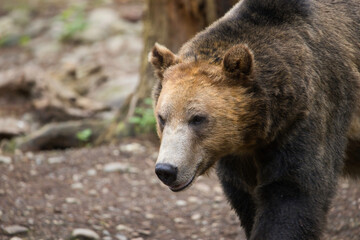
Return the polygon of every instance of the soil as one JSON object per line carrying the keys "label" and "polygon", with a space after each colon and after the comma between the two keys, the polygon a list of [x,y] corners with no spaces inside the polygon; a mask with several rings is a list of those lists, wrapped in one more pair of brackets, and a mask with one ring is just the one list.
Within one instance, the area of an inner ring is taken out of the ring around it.
{"label": "soil", "polygon": [[[18,152],[12,156],[12,164],[0,164],[0,228],[12,225],[26,226],[29,230],[25,235],[17,235],[23,239],[69,239],[74,228],[83,228],[90,229],[98,233],[102,239],[137,239],[230,239],[245,240],[244,234],[234,213],[230,208],[224,196],[214,173],[201,178],[189,189],[179,193],[173,193],[156,178],[154,168],[158,147],[156,141],[128,139],[117,145],[69,150],[32,153],[25,153]],[[359,183],[343,180],[339,184],[338,192],[331,209],[324,239],[335,240],[356,240],[360,238],[360,192]],[[116,172],[105,172],[106,164],[114,162],[123,163],[126,167]],[[11,237],[0,232],[0,239],[10,239]]]}
{"label": "soil", "polygon": [[[77,228],[93,229],[103,240],[180,239],[225,239],[246,240],[236,216],[225,199],[215,174],[199,178],[191,188],[179,193],[173,193],[158,180],[154,172],[154,167],[158,149],[157,141],[134,139],[127,139],[116,145],[32,153],[23,153],[19,151],[10,156],[13,162],[0,164],[0,240],[17,239],[5,234],[4,228],[13,225],[25,226],[29,232],[15,235],[24,240],[52,240],[69,239],[73,230]],[[339,184],[338,193],[333,202],[323,240],[360,240],[360,190],[359,183],[343,179]],[[35,59],[18,46],[1,49],[0,60],[0,73],[11,68],[16,72],[18,68]],[[0,116],[20,117],[30,110],[26,98],[16,98],[12,95],[6,98],[0,93]],[[115,0],[121,7],[123,17],[130,21],[136,21],[143,12],[140,7],[123,8],[124,4],[133,5],[134,0]],[[57,15],[61,6],[57,7],[51,5],[38,13],[43,17]],[[60,58],[55,56],[40,64],[41,69],[56,68]],[[109,163],[122,163],[124,167],[120,171],[106,172]],[[61,53],[71,52],[76,46],[66,46]],[[6,11],[0,9],[0,14],[5,15]],[[104,55],[104,59],[112,59]],[[129,67],[137,69],[135,65]],[[64,1],[58,1],[61,5]]]}

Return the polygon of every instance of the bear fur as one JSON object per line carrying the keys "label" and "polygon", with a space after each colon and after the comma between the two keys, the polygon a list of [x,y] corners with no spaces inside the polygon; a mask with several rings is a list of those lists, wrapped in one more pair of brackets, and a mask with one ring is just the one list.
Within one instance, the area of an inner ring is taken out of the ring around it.
{"label": "bear fur", "polygon": [[[180,191],[191,185],[196,177],[203,174],[215,165],[225,194],[239,218],[249,240],[284,240],[288,239],[307,240],[320,239],[326,220],[326,216],[339,178],[342,174],[354,177],[360,176],[360,0],[242,0],[223,17],[183,45],[177,55],[157,43],[149,55],[149,60],[154,66],[159,79],[154,88],[154,107],[158,122],[158,133],[162,141],[157,164],[166,164],[173,167],[175,179],[164,181],[173,191]],[[168,176],[161,175],[162,180]]]}

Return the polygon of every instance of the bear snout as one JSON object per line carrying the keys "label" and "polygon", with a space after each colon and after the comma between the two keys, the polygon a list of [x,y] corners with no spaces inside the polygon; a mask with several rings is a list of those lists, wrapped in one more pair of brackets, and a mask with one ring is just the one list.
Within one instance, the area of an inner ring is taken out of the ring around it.
{"label": "bear snout", "polygon": [[157,164],[155,168],[155,172],[160,180],[165,184],[169,186],[172,185],[173,185],[177,178],[178,168],[173,166],[174,165],[161,163],[159,164]]}

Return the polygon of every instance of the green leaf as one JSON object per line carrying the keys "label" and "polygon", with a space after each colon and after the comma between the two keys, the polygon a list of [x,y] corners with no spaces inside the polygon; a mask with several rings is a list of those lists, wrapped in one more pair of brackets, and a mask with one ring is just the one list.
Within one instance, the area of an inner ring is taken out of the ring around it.
{"label": "green leaf", "polygon": [[79,132],[78,132],[76,136],[78,140],[85,142],[89,141],[91,136],[92,136],[92,130],[88,128],[89,129],[85,129]]}

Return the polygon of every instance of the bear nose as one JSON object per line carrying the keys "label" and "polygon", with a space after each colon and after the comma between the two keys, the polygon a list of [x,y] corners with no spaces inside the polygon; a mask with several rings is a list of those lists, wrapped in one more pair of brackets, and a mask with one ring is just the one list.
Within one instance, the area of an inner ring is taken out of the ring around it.
{"label": "bear nose", "polygon": [[178,169],[170,164],[157,164],[155,168],[155,172],[160,180],[165,184],[169,186],[170,185],[176,181]]}

